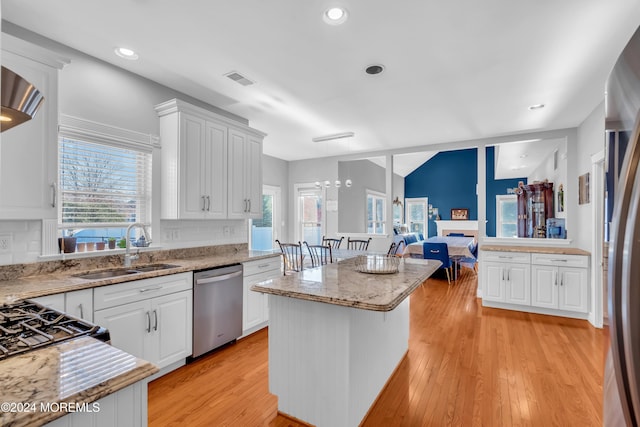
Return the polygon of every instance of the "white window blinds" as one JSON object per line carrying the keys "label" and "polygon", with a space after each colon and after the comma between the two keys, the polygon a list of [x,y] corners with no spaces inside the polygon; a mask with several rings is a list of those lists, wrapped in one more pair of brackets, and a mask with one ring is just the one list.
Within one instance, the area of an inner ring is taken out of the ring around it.
{"label": "white window blinds", "polygon": [[68,117],[64,117],[60,128],[59,141],[60,225],[66,228],[74,226],[124,226],[132,222],[150,223],[151,189],[151,140],[150,136]]}

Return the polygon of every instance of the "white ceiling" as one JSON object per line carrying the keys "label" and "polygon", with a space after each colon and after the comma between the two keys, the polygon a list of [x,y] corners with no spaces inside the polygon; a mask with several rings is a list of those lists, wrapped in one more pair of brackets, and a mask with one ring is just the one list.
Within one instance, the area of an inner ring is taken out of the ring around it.
{"label": "white ceiling", "polygon": [[559,156],[564,155],[564,139],[555,139],[522,141],[516,141],[498,145],[495,148],[495,168],[494,175],[495,179],[508,179],[526,177],[531,176],[534,170],[540,166],[555,150],[559,150]]}
{"label": "white ceiling", "polygon": [[[252,126],[267,133],[263,152],[286,160],[390,149],[578,126],[603,99],[605,80],[622,48],[640,23],[640,0],[554,0],[532,1],[492,0],[425,1],[339,0],[246,0],[240,1],[98,0],[2,0],[2,19],[247,118]],[[314,137],[344,131],[355,131],[355,138],[331,152],[310,140]],[[342,5],[349,10],[349,19],[341,26],[326,25],[321,16],[330,5]],[[116,45],[136,49],[141,59],[130,62],[113,55]],[[257,83],[246,88],[223,76],[235,70]],[[363,73],[366,66],[379,63],[386,67],[385,73],[373,77]],[[544,103],[545,109],[530,111],[528,105]]]}

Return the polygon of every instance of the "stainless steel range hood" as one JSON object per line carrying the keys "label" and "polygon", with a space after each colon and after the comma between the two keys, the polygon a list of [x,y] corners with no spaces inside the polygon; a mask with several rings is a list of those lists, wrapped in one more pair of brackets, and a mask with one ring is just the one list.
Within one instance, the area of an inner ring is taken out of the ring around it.
{"label": "stainless steel range hood", "polygon": [[1,69],[1,103],[0,132],[3,132],[13,127],[23,123],[33,118],[44,100],[43,95],[30,83],[14,72],[2,66]]}

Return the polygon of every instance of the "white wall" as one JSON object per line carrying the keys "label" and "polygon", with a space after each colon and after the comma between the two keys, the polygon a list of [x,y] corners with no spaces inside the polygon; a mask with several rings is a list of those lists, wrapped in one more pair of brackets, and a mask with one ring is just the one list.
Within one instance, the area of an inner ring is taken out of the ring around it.
{"label": "white wall", "polygon": [[[575,163],[577,168],[575,176],[568,178],[575,180],[576,184],[579,176],[592,171],[592,163],[591,156],[605,149],[605,117],[604,102],[595,108],[591,114],[586,118],[578,128],[577,133],[577,154]],[[594,226],[593,222],[592,205],[594,198],[592,193],[590,197],[591,203],[580,205],[577,204],[577,194],[572,197],[576,200],[576,213],[575,217],[578,223],[575,232],[571,234],[576,246],[587,251],[591,251],[591,237]]]}
{"label": "white wall", "polygon": [[289,241],[289,234],[288,230],[289,224],[293,217],[290,213],[289,204],[289,162],[284,160],[269,156],[263,154],[263,184],[280,188],[281,200],[281,209],[280,213],[281,229],[280,240],[284,242]]}

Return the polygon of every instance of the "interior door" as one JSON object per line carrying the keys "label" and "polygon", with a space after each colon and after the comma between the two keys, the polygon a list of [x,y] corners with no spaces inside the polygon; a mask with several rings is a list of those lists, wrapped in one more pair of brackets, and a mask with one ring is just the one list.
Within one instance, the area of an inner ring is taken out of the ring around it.
{"label": "interior door", "polygon": [[310,244],[321,244],[323,234],[325,229],[324,200],[324,188],[317,188],[313,185],[307,186],[298,186],[297,191],[296,228],[295,241],[306,241]]}
{"label": "interior door", "polygon": [[406,198],[406,205],[405,213],[406,217],[406,222],[409,228],[409,232],[418,233],[422,233],[425,238],[428,237],[428,198]]}

